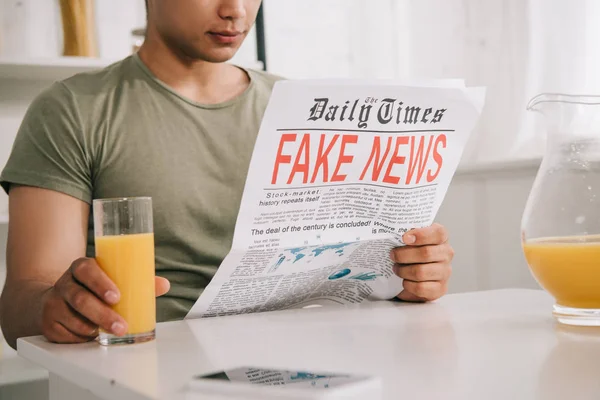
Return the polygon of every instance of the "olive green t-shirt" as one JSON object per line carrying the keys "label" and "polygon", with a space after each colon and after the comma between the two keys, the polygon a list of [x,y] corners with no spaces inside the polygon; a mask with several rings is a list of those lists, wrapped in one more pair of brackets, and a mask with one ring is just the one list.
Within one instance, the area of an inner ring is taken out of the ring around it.
{"label": "olive green t-shirt", "polygon": [[[154,77],[138,57],[134,55],[99,72],[81,74],[54,84],[35,99],[28,110],[18,133],[8,162],[0,177],[0,183],[7,192],[11,183],[44,188],[64,193],[91,204],[92,199],[137,196],[151,196],[153,201],[156,265],[157,274],[171,280],[171,291],[157,300],[157,320],[162,321],[183,318],[207,285],[231,247],[234,229],[249,164],[260,123],[276,78],[265,73],[247,70],[251,83],[244,93],[230,101],[212,105],[200,104],[179,95]],[[87,256],[94,256],[93,222],[90,217]]]}

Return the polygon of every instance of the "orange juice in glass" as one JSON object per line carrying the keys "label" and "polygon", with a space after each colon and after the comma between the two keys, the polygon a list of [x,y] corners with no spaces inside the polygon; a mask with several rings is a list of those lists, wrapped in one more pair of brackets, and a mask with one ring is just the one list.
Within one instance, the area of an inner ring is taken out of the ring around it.
{"label": "orange juice in glass", "polygon": [[531,271],[542,287],[554,296],[558,304],[562,306],[577,309],[600,309],[600,236],[594,235],[580,236],[534,239],[523,244],[523,250]]}
{"label": "orange juice in glass", "polygon": [[120,337],[101,331],[99,335],[99,342],[104,345],[132,343],[142,342],[154,339],[156,322],[154,241],[151,197],[137,197],[133,198],[99,199],[93,201],[96,260],[101,268],[116,285],[120,292],[120,301],[112,307],[128,324],[127,334]]}

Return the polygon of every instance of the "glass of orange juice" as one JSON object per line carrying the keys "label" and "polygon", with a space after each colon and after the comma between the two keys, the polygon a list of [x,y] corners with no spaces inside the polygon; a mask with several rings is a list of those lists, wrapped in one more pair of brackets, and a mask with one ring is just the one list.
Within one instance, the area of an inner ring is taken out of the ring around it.
{"label": "glass of orange juice", "polygon": [[156,312],[155,287],[155,269],[152,201],[150,197],[131,197],[131,198],[97,199],[93,201],[96,262],[120,290],[120,301],[112,307],[128,324],[127,334],[119,337],[103,331],[99,332],[99,342],[103,345],[137,343],[155,339]]}
{"label": "glass of orange juice", "polygon": [[532,99],[527,109],[538,113],[547,133],[546,150],[527,203],[522,222],[522,243],[524,254],[533,275],[541,286],[556,299],[553,314],[560,323],[571,325],[600,326],[600,96],[548,94],[542,94]]}

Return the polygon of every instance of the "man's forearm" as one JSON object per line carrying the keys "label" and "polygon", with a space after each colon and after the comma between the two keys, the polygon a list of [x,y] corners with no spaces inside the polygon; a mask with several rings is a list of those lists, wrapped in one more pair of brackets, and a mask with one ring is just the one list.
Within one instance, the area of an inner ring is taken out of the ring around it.
{"label": "man's forearm", "polygon": [[41,335],[41,323],[44,294],[53,287],[52,285],[44,282],[30,281],[14,282],[6,285],[0,298],[0,324],[6,340],[11,347],[16,349],[16,342],[17,338],[37,335]]}

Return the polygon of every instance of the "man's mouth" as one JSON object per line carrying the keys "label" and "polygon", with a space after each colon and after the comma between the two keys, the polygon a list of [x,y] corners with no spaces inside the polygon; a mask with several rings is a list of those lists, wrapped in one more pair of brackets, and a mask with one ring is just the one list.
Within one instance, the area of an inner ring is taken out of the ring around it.
{"label": "man's mouth", "polygon": [[243,37],[243,32],[239,31],[232,31],[227,30],[223,31],[214,31],[208,32],[208,35],[214,40],[220,43],[233,43],[239,40]]}

